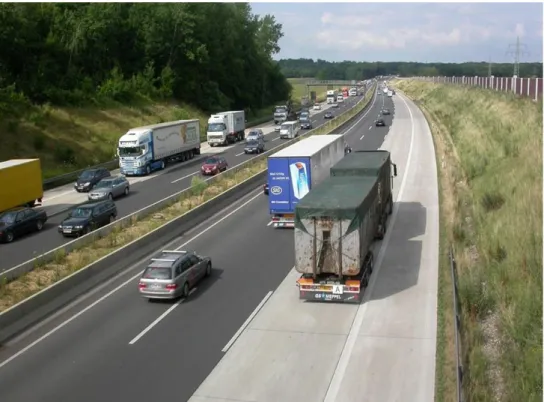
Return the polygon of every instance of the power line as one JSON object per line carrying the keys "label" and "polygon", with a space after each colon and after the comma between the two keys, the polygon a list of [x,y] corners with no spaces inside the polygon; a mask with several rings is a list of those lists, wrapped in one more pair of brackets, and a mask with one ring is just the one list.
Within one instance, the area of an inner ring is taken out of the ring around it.
{"label": "power line", "polygon": [[529,52],[525,50],[526,48],[525,44],[521,43],[519,35],[518,36],[515,44],[508,44],[508,51],[505,53],[514,57],[514,66],[513,77],[519,77],[519,69],[520,61],[521,57],[525,56],[529,56]]}

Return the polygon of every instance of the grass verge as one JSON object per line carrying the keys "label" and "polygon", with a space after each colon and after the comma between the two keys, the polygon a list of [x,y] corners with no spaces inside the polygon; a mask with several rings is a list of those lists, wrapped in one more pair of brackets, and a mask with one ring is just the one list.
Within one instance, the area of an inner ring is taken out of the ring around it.
{"label": "grass verge", "polygon": [[434,84],[410,80],[399,80],[392,84],[418,103],[430,124],[433,134],[440,174],[442,230],[439,295],[437,369],[437,400],[452,400],[450,395],[455,395],[455,371],[452,365],[453,320],[451,279],[445,255],[450,244],[454,246],[457,260],[464,370],[463,384],[466,401],[542,401],[542,104],[507,94],[478,89]]}
{"label": "grass verge", "polygon": [[[315,79],[311,78],[291,78],[287,80],[289,81],[293,88],[292,94],[292,98],[294,102],[300,103],[302,98],[307,96],[309,97],[308,89],[306,83]],[[310,87],[310,91],[316,91],[316,97],[318,102],[323,102],[326,98],[326,94],[327,90],[326,87]]]}
{"label": "grass verge", "polygon": [[[86,246],[68,253],[58,253],[53,261],[39,265],[32,271],[11,282],[0,284],[0,312],[4,311],[16,304],[90,264],[122,247],[195,208],[210,199],[231,188],[250,177],[265,170],[267,166],[267,157],[255,159],[238,169],[225,172],[216,180],[209,183],[198,177],[194,177],[190,189],[184,192],[167,207],[160,211],[133,221],[123,229],[118,229]],[[358,106],[341,116],[313,131],[314,135],[327,134],[361,111],[371,99],[370,91],[365,98]]]}

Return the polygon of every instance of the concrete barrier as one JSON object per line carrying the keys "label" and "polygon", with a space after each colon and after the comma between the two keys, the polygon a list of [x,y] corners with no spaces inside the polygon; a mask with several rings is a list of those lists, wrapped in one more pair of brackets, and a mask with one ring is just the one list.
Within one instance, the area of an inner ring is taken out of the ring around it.
{"label": "concrete barrier", "polygon": [[[209,200],[200,206],[163,225],[144,236],[107,255],[45,289],[22,301],[0,314],[0,345],[11,338],[50,315],[94,287],[129,267],[138,261],[155,252],[187,231],[202,223],[214,213],[232,204],[250,191],[259,187],[266,178],[266,170],[239,184],[233,188]],[[135,286],[134,292],[138,292]]]}
{"label": "concrete barrier", "polygon": [[[100,238],[105,237],[113,231],[124,228],[145,217],[172,204],[187,193],[191,191],[190,187],[154,203],[101,228],[84,236],[73,240],[61,246],[47,252],[39,256],[0,273],[0,282],[5,281],[11,281],[32,270],[51,261],[55,260],[58,256],[86,246]],[[211,184],[220,178],[234,174],[252,164],[267,158],[270,155],[314,133],[318,130],[322,130],[332,126],[334,119],[321,127],[311,130],[294,139],[287,141],[280,145],[272,149],[265,152],[259,156],[235,166],[227,171],[208,179],[207,183]],[[337,117],[336,120],[352,110],[363,101],[364,96],[360,101]],[[354,119],[359,114],[356,114],[338,127],[342,127]],[[364,112],[371,102],[361,111]]]}

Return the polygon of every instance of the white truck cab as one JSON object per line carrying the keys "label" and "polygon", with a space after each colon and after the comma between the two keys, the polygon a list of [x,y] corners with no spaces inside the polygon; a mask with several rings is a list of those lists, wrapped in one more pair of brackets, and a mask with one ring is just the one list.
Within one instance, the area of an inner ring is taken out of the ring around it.
{"label": "white truck cab", "polygon": [[281,124],[280,131],[280,138],[293,139],[298,136],[299,133],[301,128],[300,123],[299,121],[289,121]]}
{"label": "white truck cab", "polygon": [[245,123],[245,115],[244,111],[229,111],[211,115],[208,120],[207,137],[208,144],[213,147],[217,145],[226,145],[235,142],[240,141],[244,139]]}
{"label": "white truck cab", "polygon": [[338,95],[337,98],[337,102],[340,103],[344,102],[344,100],[343,95]]}

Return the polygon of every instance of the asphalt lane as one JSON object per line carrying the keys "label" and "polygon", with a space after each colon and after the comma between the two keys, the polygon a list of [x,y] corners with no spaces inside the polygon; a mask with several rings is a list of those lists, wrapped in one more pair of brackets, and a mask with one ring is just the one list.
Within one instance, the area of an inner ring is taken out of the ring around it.
{"label": "asphalt lane", "polygon": [[[187,300],[173,308],[163,319],[133,344],[128,343],[175,304],[166,302],[150,303],[140,298],[137,292],[137,275],[143,268],[147,260],[135,266],[82,301],[68,308],[38,328],[0,350],[0,400],[19,402],[34,400],[40,394],[40,401],[72,401],[75,394],[81,402],[113,399],[140,401],[168,399],[187,400],[223,355],[221,351],[263,298],[277,287],[294,264],[292,231],[268,228],[267,198],[257,188],[255,199],[245,205],[249,196],[223,211],[166,248],[184,247],[211,256],[214,262],[214,272],[210,280],[205,280]],[[379,142],[387,135],[388,127],[371,128],[382,106],[378,97],[364,117],[347,129],[347,140],[354,149],[366,149],[368,141]],[[48,332],[102,298],[100,302],[47,337]],[[2,363],[38,339],[35,345],[7,363]],[[385,116],[389,127],[393,118]]]}
{"label": "asphalt lane", "polygon": [[[133,184],[129,196],[120,198],[115,201],[118,209],[118,218],[123,217],[185,189],[190,187],[193,176],[200,176],[200,165],[190,165],[180,164],[155,176],[151,179]],[[58,226],[68,213],[50,218],[43,230],[18,239],[9,244],[0,244],[0,272],[7,270],[73,240],[69,238],[65,238],[60,234],[56,232]],[[238,143],[219,153],[226,158],[231,168],[256,156],[243,154],[244,143]],[[283,140],[279,140],[279,133],[273,132],[266,136],[266,149],[269,150],[280,145]],[[354,105],[362,97],[351,97],[334,113],[337,114]],[[324,110],[312,116],[315,129],[328,121],[323,118]]]}

